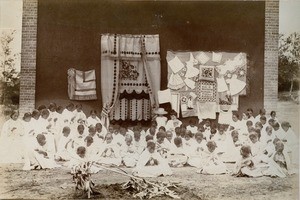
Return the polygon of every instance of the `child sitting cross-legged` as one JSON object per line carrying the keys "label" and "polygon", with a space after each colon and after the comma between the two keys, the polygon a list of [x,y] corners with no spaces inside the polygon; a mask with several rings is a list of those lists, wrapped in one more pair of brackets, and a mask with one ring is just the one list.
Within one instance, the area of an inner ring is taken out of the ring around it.
{"label": "child sitting cross-legged", "polygon": [[215,151],[216,147],[217,147],[215,142],[213,141],[208,141],[206,145],[208,150],[205,150],[203,153],[203,160],[202,169],[201,167],[198,171],[197,169],[197,173],[206,174],[216,175],[217,174],[224,174],[228,172],[226,165],[219,159],[219,157]]}
{"label": "child sitting cross-legged", "polygon": [[192,146],[188,156],[189,156],[187,163],[193,167],[202,168],[202,163],[203,159],[202,157],[203,151],[207,149],[206,145],[206,141],[203,139],[203,135],[200,131],[195,134],[195,139],[196,141],[193,146]]}
{"label": "child sitting cross-legged", "polygon": [[28,161],[26,161],[23,170],[40,169],[52,169],[56,167],[59,167],[54,160],[54,147],[50,145],[52,145],[52,143],[48,143],[44,134],[38,134],[36,138],[37,142],[36,141],[36,146],[32,148],[32,149],[28,154]]}
{"label": "child sitting cross-legged", "polygon": [[168,161],[163,158],[162,158],[160,154],[155,150],[155,144],[153,141],[149,140],[147,143],[147,147],[143,152],[139,158],[139,159],[135,168],[133,171],[133,175],[135,175],[141,177],[156,177],[161,176],[172,175],[172,171],[167,162]]}
{"label": "child sitting cross-legged", "polygon": [[293,172],[291,168],[291,164],[290,159],[286,150],[285,151],[285,146],[283,142],[281,140],[277,140],[275,143],[275,151],[271,157],[268,163],[269,166],[267,170],[264,171],[264,175],[267,175],[273,177],[285,177],[291,174],[293,174]]}
{"label": "child sitting cross-legged", "polygon": [[128,134],[128,135],[125,136],[125,143],[121,146],[121,150],[120,152],[123,164],[128,167],[133,167],[135,166],[139,156],[137,150],[136,146],[133,144],[133,140],[132,136]]}
{"label": "child sitting cross-legged", "polygon": [[257,167],[255,163],[251,154],[251,147],[247,145],[243,145],[245,146],[242,146],[240,152],[241,156],[239,160],[236,162],[234,174],[232,174],[238,177],[259,177],[263,176],[262,171],[259,167]]}
{"label": "child sitting cross-legged", "polygon": [[186,149],[183,147],[183,143],[181,138],[180,137],[176,137],[174,140],[175,148],[172,149],[169,154],[168,158],[168,162],[171,167],[183,167],[187,162],[188,158]]}
{"label": "child sitting cross-legged", "polygon": [[98,161],[103,164],[112,165],[112,166],[114,165],[119,166],[121,163],[120,148],[117,144],[112,142],[113,140],[113,136],[111,133],[107,133],[102,148],[99,150],[100,158]]}

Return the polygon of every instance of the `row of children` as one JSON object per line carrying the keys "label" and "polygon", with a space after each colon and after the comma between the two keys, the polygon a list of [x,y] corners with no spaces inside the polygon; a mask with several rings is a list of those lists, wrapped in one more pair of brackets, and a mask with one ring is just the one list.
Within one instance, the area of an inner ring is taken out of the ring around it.
{"label": "row of children", "polygon": [[[23,133],[27,146],[26,162],[23,169],[46,168],[52,168],[57,166],[55,160],[66,160],[69,168],[83,161],[93,161],[108,165],[135,167],[134,173],[139,176],[149,176],[168,175],[172,174],[170,167],[178,167],[186,165],[197,167],[197,172],[207,174],[216,174],[229,173],[224,162],[236,162],[237,167],[235,174],[253,176],[267,175],[285,177],[290,171],[290,154],[295,152],[297,139],[287,122],[282,122],[280,128],[278,120],[272,116],[268,121],[262,111],[257,122],[251,114],[252,110],[248,108],[247,117],[240,121],[237,114],[233,112],[231,124],[221,124],[216,127],[206,120],[204,124],[198,124],[193,118],[187,126],[179,120],[175,111],[170,111],[170,120],[163,115],[168,114],[161,108],[156,111],[156,115],[150,128],[145,130],[140,126],[135,127],[131,130],[125,125],[120,126],[116,124],[109,126],[107,131],[93,110],[87,119],[82,111],[82,106],[77,105],[74,112],[70,105],[61,113],[55,111],[56,104],[51,103],[48,109],[44,108],[24,115],[23,120]],[[94,173],[101,169],[94,168]]]}

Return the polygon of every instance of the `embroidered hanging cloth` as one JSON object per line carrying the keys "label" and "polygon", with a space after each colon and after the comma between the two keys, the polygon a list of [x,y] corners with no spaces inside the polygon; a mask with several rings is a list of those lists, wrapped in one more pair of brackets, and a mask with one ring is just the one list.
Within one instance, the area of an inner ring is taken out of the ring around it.
{"label": "embroidered hanging cloth", "polygon": [[71,67],[68,71],[68,95],[70,100],[93,100],[97,99],[96,90],[96,81],[95,70],[83,71],[77,70]]}
{"label": "embroidered hanging cloth", "polygon": [[[127,107],[131,107],[131,114],[126,113],[126,119],[139,120],[143,120],[148,119],[152,112],[152,110],[158,107],[157,92],[160,88],[161,67],[160,62],[159,35],[130,35],[104,34],[101,38],[101,86],[103,107],[102,116],[102,120],[108,122],[108,117],[110,114],[110,119],[124,119],[125,114],[121,107],[125,102]],[[142,111],[150,113],[136,114],[136,109],[143,105],[150,108],[149,110],[145,109]],[[127,98],[129,94],[135,94],[137,98]],[[150,105],[146,106],[145,103]]]}
{"label": "embroidered hanging cloth", "polygon": [[[215,112],[219,112],[223,107],[224,103],[233,110],[238,110],[238,99],[240,95],[246,95],[249,91],[249,80],[247,77],[247,72],[248,68],[247,57],[245,53],[209,52],[200,51],[188,52],[176,52],[168,51],[166,57],[168,65],[168,87],[171,91],[172,95],[177,94],[181,95],[180,103],[181,113],[183,117],[194,116],[197,112],[199,119],[209,117],[214,118],[216,117]],[[196,100],[198,104],[191,109],[187,110],[187,102],[183,101],[186,95],[191,92],[197,94]],[[228,100],[227,96],[230,96],[231,101]]]}

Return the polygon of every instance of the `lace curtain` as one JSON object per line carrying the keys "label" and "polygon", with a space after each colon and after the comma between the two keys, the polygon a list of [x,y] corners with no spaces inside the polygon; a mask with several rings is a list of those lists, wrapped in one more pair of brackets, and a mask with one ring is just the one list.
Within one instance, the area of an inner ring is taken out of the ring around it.
{"label": "lace curtain", "polygon": [[102,111],[102,119],[106,125],[109,123],[109,119],[123,120],[127,119],[136,120],[147,120],[151,117],[152,110],[158,107],[157,92],[160,88],[161,67],[160,62],[159,35],[128,35],[104,34],[101,38],[101,84],[103,108]]}

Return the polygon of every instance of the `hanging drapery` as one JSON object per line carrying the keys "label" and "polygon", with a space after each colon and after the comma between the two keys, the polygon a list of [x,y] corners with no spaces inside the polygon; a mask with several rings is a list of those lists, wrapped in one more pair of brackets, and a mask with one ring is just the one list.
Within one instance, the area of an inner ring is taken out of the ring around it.
{"label": "hanging drapery", "polygon": [[69,68],[67,74],[68,72],[68,93],[69,99],[74,100],[93,100],[97,99],[96,90],[96,79],[95,70],[83,71],[77,70],[73,68]]}
{"label": "hanging drapery", "polygon": [[[109,119],[124,119],[125,114],[120,106],[126,104],[126,107],[130,107],[130,113],[126,112],[126,119],[137,120],[148,120],[152,110],[158,106],[157,96],[157,92],[160,88],[161,67],[160,62],[159,35],[120,35],[104,34],[101,38],[101,82],[103,109],[102,112],[102,120],[107,127]],[[142,111],[147,113],[139,114],[137,110],[142,106],[149,108]],[[132,98],[133,96],[137,98]]]}
{"label": "hanging drapery", "polygon": [[[183,117],[189,117],[198,114],[198,118],[207,118],[216,119],[216,114],[214,113],[230,109],[233,110],[238,110],[239,96],[249,94],[249,80],[247,76],[248,66],[246,53],[210,52],[199,51],[189,52],[176,52],[168,51],[167,54],[166,59],[168,63],[168,87],[171,91],[171,94],[178,94],[181,96],[180,103],[180,110]],[[191,106],[187,110],[186,94],[192,93],[190,92],[197,94],[197,102],[196,106]],[[172,104],[172,108],[175,109],[176,104]],[[173,101],[177,101],[175,96]]]}

